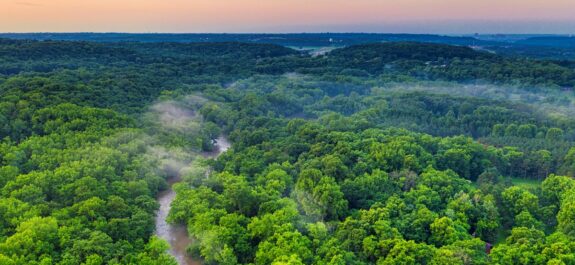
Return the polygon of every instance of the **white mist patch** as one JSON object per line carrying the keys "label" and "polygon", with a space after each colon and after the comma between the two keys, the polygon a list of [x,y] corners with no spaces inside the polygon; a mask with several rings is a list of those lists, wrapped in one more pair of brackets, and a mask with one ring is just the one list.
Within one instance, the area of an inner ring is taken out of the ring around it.
{"label": "white mist patch", "polygon": [[397,92],[401,93],[412,92],[422,92],[448,95],[462,97],[472,97],[513,102],[527,105],[550,117],[575,117],[575,97],[572,90],[566,90],[555,87],[531,87],[515,85],[471,84],[460,84],[448,82],[419,82],[405,84],[391,83],[387,85],[376,87],[372,89],[372,95],[383,94],[387,92]]}
{"label": "white mist patch", "polygon": [[189,125],[195,120],[196,116],[195,112],[190,109],[179,106],[178,102],[172,101],[166,101],[155,104],[151,109],[156,115],[157,113],[158,121],[164,128],[181,129]]}
{"label": "white mist patch", "polygon": [[159,170],[163,171],[167,176],[172,177],[179,176],[184,173],[184,169],[188,166],[193,159],[193,156],[189,154],[178,148],[167,149],[166,147],[156,145],[148,147],[147,154],[155,160],[159,162]]}
{"label": "white mist patch", "polygon": [[145,115],[147,121],[154,125],[150,127],[151,134],[162,134],[166,135],[175,133],[179,133],[183,137],[190,139],[194,137],[201,129],[202,117],[197,112],[208,100],[199,96],[191,95],[179,99],[163,101],[154,104]]}
{"label": "white mist patch", "polygon": [[226,88],[236,88],[237,84],[238,86],[238,81],[233,81],[235,82],[230,82],[225,84],[223,87]]}
{"label": "white mist patch", "polygon": [[305,75],[294,72],[289,72],[291,73],[286,73],[281,76],[291,81],[297,80],[301,80],[304,79]]}
{"label": "white mist patch", "polygon": [[208,101],[200,96],[190,95],[176,100],[172,100],[160,101],[150,107],[149,111],[144,114],[144,120],[148,126],[147,132],[151,140],[145,152],[152,160],[156,161],[158,171],[164,173],[169,177],[178,177],[185,174],[190,171],[190,164],[198,154],[192,148],[184,147],[173,147],[170,143],[170,141],[178,142],[182,139],[186,140],[193,139],[197,136],[201,129],[202,117],[196,112]]}

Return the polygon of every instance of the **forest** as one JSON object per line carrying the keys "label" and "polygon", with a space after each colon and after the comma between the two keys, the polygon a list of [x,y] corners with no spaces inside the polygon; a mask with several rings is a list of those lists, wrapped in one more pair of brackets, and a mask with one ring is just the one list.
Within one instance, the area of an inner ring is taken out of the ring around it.
{"label": "forest", "polygon": [[[191,43],[183,42],[0,39],[0,264],[19,265],[179,264],[169,251],[170,244],[155,234],[155,217],[159,207],[157,198],[175,176],[182,179],[172,187],[176,193],[167,222],[185,226],[192,241],[186,253],[203,264],[343,265],[354,264],[575,264],[575,63],[567,57],[557,57],[557,48],[535,50],[524,47],[487,50],[434,42],[401,41],[357,43],[319,55],[274,44],[232,41]],[[201,155],[214,150],[218,138],[225,136],[233,145],[216,159]]]}

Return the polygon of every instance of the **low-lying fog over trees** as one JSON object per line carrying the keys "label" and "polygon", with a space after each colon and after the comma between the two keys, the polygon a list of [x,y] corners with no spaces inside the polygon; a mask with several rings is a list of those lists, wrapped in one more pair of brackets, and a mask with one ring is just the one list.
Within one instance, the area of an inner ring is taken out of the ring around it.
{"label": "low-lying fog over trees", "polygon": [[[192,240],[186,254],[205,264],[570,264],[575,261],[575,110],[574,105],[575,66],[567,60],[561,61],[504,55],[460,46],[411,42],[361,44],[314,55],[271,44],[225,43],[127,43],[0,40],[0,264],[176,264],[167,243],[153,235],[158,193],[168,188],[167,178],[181,176],[167,221],[186,226]],[[200,153],[211,152],[222,134],[233,143],[218,159]]]}

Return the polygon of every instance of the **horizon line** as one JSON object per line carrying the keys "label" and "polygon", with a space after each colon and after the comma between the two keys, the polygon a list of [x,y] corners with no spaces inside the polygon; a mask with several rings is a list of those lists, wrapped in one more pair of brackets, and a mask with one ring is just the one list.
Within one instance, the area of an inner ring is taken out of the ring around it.
{"label": "horizon line", "polygon": [[255,35],[262,35],[266,34],[271,35],[282,35],[305,34],[359,34],[382,35],[433,35],[456,36],[470,36],[477,35],[475,36],[488,35],[555,35],[575,37],[575,33],[515,33],[511,32],[507,33],[479,33],[475,32],[463,33],[435,33],[431,32],[427,33],[393,32],[380,32],[358,31],[325,31],[279,32],[148,32],[110,31],[23,31],[19,32],[15,31],[13,32],[0,32],[0,34],[143,34],[154,35],[158,34],[175,35]]}

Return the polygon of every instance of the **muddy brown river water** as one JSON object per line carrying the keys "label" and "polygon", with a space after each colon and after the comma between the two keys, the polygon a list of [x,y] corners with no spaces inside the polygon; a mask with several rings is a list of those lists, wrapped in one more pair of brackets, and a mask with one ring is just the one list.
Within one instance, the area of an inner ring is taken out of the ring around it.
{"label": "muddy brown river water", "polygon": [[[156,216],[156,235],[168,242],[170,246],[169,253],[176,258],[179,265],[198,265],[202,264],[201,260],[194,259],[188,255],[186,249],[189,244],[192,243],[192,239],[190,238],[185,225],[177,224],[169,224],[166,220],[171,208],[171,204],[174,199],[176,194],[172,187],[175,183],[181,182],[181,177],[178,176],[168,179],[169,188],[158,195],[158,200],[160,207]],[[231,145],[228,139],[222,136],[217,139],[215,150],[211,152],[206,152],[201,155],[210,158],[217,158],[222,153],[229,149]]]}

